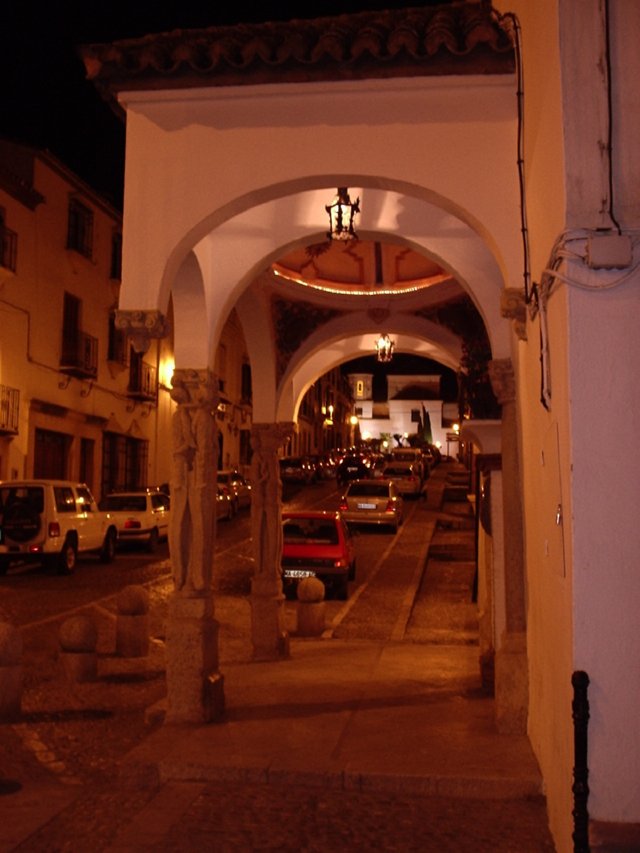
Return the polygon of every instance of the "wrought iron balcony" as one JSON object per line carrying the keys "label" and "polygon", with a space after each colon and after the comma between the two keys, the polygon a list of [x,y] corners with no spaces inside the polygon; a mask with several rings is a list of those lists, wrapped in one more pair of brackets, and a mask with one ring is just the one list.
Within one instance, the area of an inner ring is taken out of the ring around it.
{"label": "wrought iron balcony", "polygon": [[97,378],[98,352],[98,338],[79,331],[74,335],[63,337],[60,369],[63,373],[80,378]]}
{"label": "wrought iron balcony", "polygon": [[128,396],[134,399],[155,402],[157,399],[158,388],[156,367],[141,360],[136,360],[131,362],[129,377]]}
{"label": "wrought iron balcony", "polygon": [[19,390],[4,385],[0,385],[0,434],[8,434],[17,435],[19,423]]}
{"label": "wrought iron balcony", "polygon": [[0,228],[0,267],[15,273],[16,269],[17,247],[17,233],[5,227]]}

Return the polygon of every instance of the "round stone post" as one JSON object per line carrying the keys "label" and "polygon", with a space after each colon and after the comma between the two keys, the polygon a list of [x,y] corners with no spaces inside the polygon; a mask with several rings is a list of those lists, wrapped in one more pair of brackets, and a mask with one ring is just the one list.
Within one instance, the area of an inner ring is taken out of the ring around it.
{"label": "round stone post", "polygon": [[282,490],[278,457],[278,450],[293,431],[293,423],[259,423],[252,426],[252,496],[251,519],[255,572],[251,585],[251,609],[253,656],[255,660],[276,660],[289,656],[289,640],[285,625],[284,600],[281,577],[282,531],[281,515],[282,507]]}
{"label": "round stone post", "polygon": [[121,656],[127,658],[146,657],[149,652],[149,593],[142,585],[130,585],[121,590],[117,597],[116,644],[116,653]]}
{"label": "round stone post", "polygon": [[298,615],[297,632],[299,636],[309,637],[321,635],[325,628],[326,608],[324,583],[317,578],[309,577],[299,581],[297,588],[298,605],[297,610]]}
{"label": "round stone post", "polygon": [[80,614],[70,617],[63,622],[59,630],[60,658],[64,673],[69,680],[77,682],[95,681],[97,677],[97,651],[98,631],[94,620],[87,615]]}
{"label": "round stone post", "polygon": [[22,653],[23,649],[22,635],[16,627],[9,622],[2,619],[0,623],[0,721],[10,721],[19,718],[21,710],[21,699],[23,683]]}
{"label": "round stone post", "polygon": [[218,399],[216,378],[210,371],[179,369],[174,372],[171,395],[178,405],[173,417],[172,442],[173,465],[171,483],[172,509],[169,538],[174,590],[169,606],[166,643],[167,722],[202,723],[220,719],[224,712],[224,685],[218,658],[218,624],[214,617],[212,578],[215,536],[217,437],[215,415]]}

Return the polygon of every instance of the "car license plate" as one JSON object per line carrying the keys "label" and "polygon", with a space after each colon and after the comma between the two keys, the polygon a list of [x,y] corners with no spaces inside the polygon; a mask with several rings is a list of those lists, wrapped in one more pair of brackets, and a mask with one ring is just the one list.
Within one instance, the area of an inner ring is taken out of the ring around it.
{"label": "car license plate", "polygon": [[374,509],[376,508],[376,504],[374,503],[358,503],[357,506],[358,509]]}
{"label": "car license plate", "polygon": [[315,577],[315,573],[311,570],[291,569],[285,569],[284,576],[290,578],[296,578]]}

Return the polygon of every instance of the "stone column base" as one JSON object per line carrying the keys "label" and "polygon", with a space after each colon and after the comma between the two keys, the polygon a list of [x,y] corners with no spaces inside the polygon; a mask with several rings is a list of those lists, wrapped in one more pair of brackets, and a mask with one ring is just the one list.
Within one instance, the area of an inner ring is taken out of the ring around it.
{"label": "stone column base", "polygon": [[251,622],[253,653],[253,659],[257,661],[267,661],[284,659],[289,657],[289,636],[285,628],[284,595],[279,591],[274,593],[271,584],[263,584],[254,579],[250,598],[251,610]]}
{"label": "stone column base", "polygon": [[220,720],[224,714],[224,679],[219,671],[218,650],[218,624],[213,615],[213,602],[210,596],[188,597],[175,592],[169,606],[166,649],[167,709],[166,722],[181,723],[206,723]]}
{"label": "stone column base", "polygon": [[528,704],[528,666],[526,648],[526,635],[522,633],[504,633],[500,649],[495,653],[495,705],[496,723],[498,731],[505,734],[527,734]]}

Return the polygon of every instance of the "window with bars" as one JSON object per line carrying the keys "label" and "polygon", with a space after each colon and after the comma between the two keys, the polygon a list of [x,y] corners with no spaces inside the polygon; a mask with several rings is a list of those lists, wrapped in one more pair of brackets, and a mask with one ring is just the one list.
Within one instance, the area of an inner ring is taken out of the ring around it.
{"label": "window with bars", "polygon": [[116,327],[115,320],[115,311],[112,311],[109,316],[108,339],[108,352],[107,356],[108,360],[125,366],[128,362],[128,353],[127,336],[125,331]]}
{"label": "window with bars", "polygon": [[148,441],[134,438],[117,433],[105,432],[103,438],[102,478],[101,491],[103,496],[115,491],[132,490],[146,487],[147,483],[148,457]]}
{"label": "window with bars", "polygon": [[93,211],[83,204],[77,198],[73,197],[69,199],[68,219],[67,248],[75,250],[87,258],[91,258],[93,246]]}

